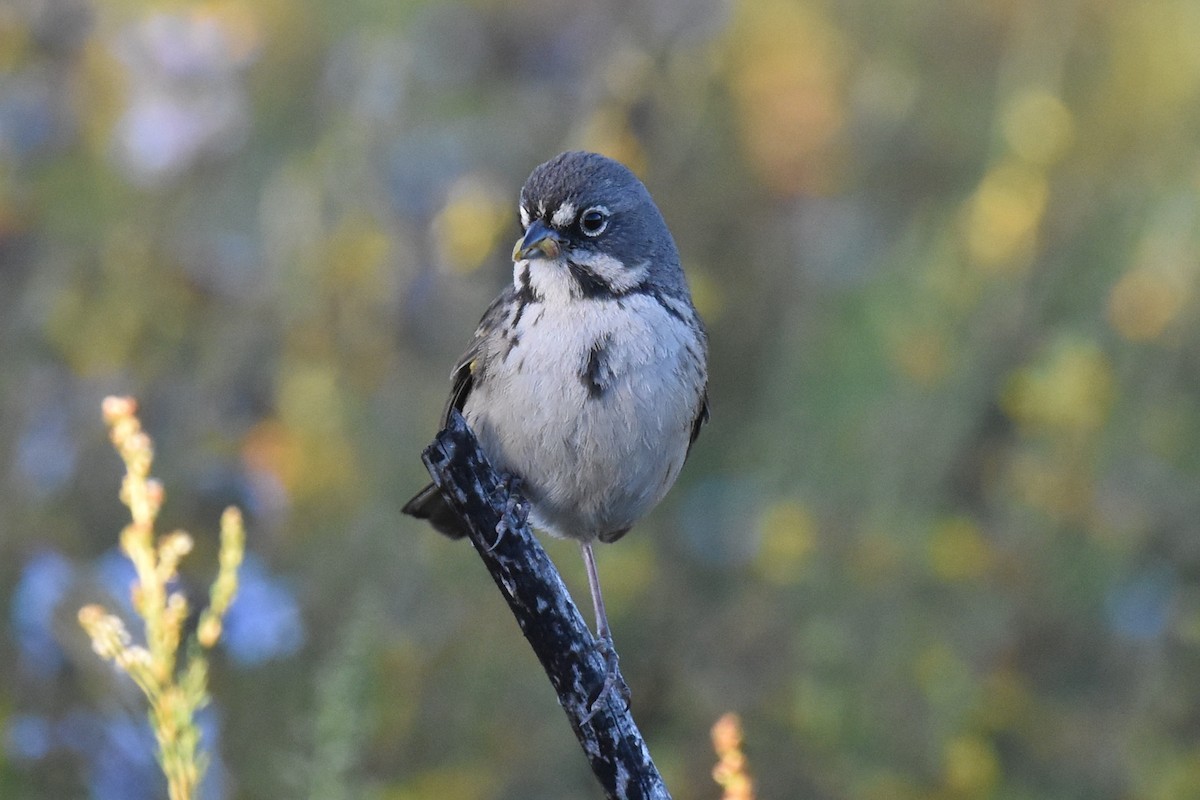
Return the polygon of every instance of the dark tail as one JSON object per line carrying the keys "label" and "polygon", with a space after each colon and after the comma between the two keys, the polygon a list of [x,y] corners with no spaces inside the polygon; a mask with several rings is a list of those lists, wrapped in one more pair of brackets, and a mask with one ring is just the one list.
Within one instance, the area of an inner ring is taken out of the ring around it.
{"label": "dark tail", "polygon": [[424,488],[403,507],[402,512],[418,519],[428,520],[437,531],[453,539],[464,538],[468,532],[462,520],[445,500],[435,485],[431,483]]}

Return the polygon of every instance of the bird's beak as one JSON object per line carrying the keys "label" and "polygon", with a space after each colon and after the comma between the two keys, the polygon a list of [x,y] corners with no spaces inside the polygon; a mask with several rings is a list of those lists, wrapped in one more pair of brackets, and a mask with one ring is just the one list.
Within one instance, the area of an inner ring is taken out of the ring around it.
{"label": "bird's beak", "polygon": [[562,241],[557,233],[540,220],[534,220],[527,229],[523,238],[518,241],[514,247],[512,255],[513,262],[537,258],[543,258],[554,260],[560,256],[562,249]]}

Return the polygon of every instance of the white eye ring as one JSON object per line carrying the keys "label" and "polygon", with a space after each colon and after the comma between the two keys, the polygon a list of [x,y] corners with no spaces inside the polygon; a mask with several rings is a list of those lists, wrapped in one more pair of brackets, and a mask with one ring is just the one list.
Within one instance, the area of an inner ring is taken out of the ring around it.
{"label": "white eye ring", "polygon": [[578,220],[579,229],[587,236],[596,237],[603,233],[608,226],[611,215],[607,208],[600,206],[594,206],[588,208],[581,213]]}

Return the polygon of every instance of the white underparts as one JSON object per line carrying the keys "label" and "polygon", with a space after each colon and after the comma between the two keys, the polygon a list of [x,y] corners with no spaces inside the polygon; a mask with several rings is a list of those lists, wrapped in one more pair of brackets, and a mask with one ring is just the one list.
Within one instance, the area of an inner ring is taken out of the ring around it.
{"label": "white underparts", "polygon": [[[475,386],[466,404],[466,416],[497,466],[524,477],[534,503],[532,521],[550,532],[587,541],[628,528],[658,503],[674,481],[686,455],[694,416],[704,383],[704,366],[695,328],[673,315],[648,293],[634,293],[622,298],[605,300],[553,299],[546,295],[514,324],[514,345],[493,355],[485,379]],[[539,259],[528,263],[533,283],[554,273],[571,281],[566,266]],[[589,382],[589,361],[602,352],[605,379],[600,387]],[[560,286],[557,278],[536,284],[543,293]]]}

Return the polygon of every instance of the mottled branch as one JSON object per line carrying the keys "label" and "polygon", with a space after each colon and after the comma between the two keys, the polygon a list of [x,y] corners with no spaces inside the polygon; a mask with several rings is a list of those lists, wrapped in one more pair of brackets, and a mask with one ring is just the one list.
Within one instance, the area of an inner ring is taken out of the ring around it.
{"label": "mottled branch", "polygon": [[521,629],[546,672],[573,729],[607,797],[616,800],[669,800],[670,796],[651,759],[645,743],[620,692],[608,692],[589,720],[590,706],[605,681],[605,661],[600,648],[570,596],[558,572],[530,530],[515,514],[509,487],[492,468],[462,416],[454,411],[447,427],[423,453],[423,459],[436,485],[469,526],[471,541],[509,605]]}

